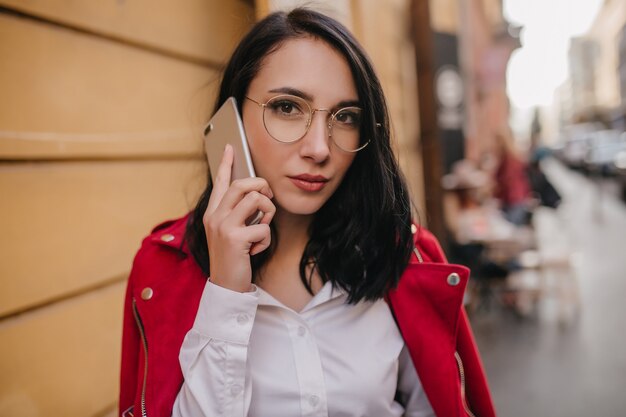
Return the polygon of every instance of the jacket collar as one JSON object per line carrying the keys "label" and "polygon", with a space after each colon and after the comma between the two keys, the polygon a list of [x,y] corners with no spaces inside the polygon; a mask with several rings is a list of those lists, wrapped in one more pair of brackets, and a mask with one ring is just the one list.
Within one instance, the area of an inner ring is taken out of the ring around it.
{"label": "jacket collar", "polygon": [[[413,255],[400,281],[406,284],[416,283],[424,293],[428,293],[428,299],[437,307],[441,309],[440,313],[444,316],[451,314],[456,316],[456,312],[462,303],[462,296],[469,277],[469,270],[463,266],[434,262],[418,248],[420,245],[418,227],[414,224],[411,231],[417,237]],[[167,221],[160,224],[153,229],[150,239],[153,243],[179,251],[186,255],[190,254],[188,246],[184,238],[189,218],[189,214],[179,219]],[[450,309],[450,295],[455,300],[451,303],[454,307]],[[451,316],[449,322],[456,321]],[[443,302],[442,295],[448,302]]]}
{"label": "jacket collar", "polygon": [[189,217],[189,214],[179,219],[166,221],[160,224],[153,229],[150,238],[151,242],[161,246],[165,246],[182,252],[189,256],[190,253],[187,244],[184,238]]}

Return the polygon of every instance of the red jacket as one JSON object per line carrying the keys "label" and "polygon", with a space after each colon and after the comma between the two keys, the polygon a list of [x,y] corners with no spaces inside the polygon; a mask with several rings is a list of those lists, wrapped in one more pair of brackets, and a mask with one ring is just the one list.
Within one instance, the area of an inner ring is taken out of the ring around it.
{"label": "red jacket", "polygon": [[[169,417],[177,394],[184,380],[177,357],[185,335],[192,326],[206,279],[183,241],[187,217],[159,225],[144,241],[136,257],[128,283],[124,312],[120,402],[120,415],[127,416]],[[468,269],[462,266],[446,264],[444,256],[435,238],[424,229],[417,229],[415,236],[417,252],[406,269],[397,288],[389,292],[387,299],[392,309],[426,394],[437,416],[444,417],[474,416],[493,417],[495,413],[480,359],[462,304],[464,291],[469,275]]]}

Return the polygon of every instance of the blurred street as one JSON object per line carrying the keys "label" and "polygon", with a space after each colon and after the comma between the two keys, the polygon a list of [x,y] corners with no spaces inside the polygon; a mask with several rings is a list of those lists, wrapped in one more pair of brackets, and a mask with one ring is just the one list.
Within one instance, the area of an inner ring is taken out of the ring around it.
{"label": "blurred street", "polygon": [[626,273],[626,252],[623,241],[626,231],[626,205],[617,198],[614,184],[596,182],[564,167],[554,160],[546,160],[544,169],[563,197],[563,202],[557,210],[538,208],[534,218],[538,249],[543,261],[542,267],[519,273],[513,278],[519,290],[516,310],[504,307],[499,297],[485,310],[476,312],[471,318],[493,393],[498,414],[505,417],[626,416],[626,334],[624,320],[626,316]]}

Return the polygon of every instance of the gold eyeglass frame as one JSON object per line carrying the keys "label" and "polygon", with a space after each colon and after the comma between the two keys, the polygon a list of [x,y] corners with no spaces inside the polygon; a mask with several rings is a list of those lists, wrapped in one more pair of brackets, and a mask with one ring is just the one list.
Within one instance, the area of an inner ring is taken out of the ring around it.
{"label": "gold eyeglass frame", "polygon": [[[301,97],[288,94],[282,94],[269,98],[265,103],[261,103],[247,96],[244,97],[263,108],[263,122],[266,132],[275,140],[281,143],[294,143],[302,139],[308,132],[312,124],[313,118],[316,112],[325,112],[330,115],[327,126],[328,128],[328,137],[330,137],[335,145],[344,152],[355,153],[365,148],[370,143],[370,139],[366,143],[354,150],[349,150],[345,149],[334,140],[332,136],[332,128],[336,115],[345,110],[352,109],[357,109],[362,112],[362,108],[355,106],[350,106],[339,109],[332,113],[330,109],[320,108],[314,108],[308,103],[309,102]],[[271,134],[266,124],[265,112],[267,105],[272,101],[283,97],[286,98],[294,98],[305,103],[309,110],[309,118],[306,125],[306,129],[300,138],[290,141],[286,141],[280,140]]]}

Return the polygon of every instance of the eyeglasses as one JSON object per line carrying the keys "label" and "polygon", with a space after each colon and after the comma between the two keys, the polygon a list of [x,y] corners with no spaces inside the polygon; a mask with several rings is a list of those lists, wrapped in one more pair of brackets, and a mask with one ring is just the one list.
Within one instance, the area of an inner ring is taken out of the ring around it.
{"label": "eyeglasses", "polygon": [[328,135],[339,148],[347,152],[356,152],[366,147],[370,142],[361,143],[360,133],[361,119],[361,108],[353,106],[342,108],[334,112],[328,109],[313,109],[309,103],[301,97],[290,95],[279,95],[269,99],[265,104],[246,96],[246,98],[263,108],[263,120],[265,128],[269,135],[276,140],[283,143],[290,143],[298,141],[305,136],[311,126],[313,117],[316,112],[324,112],[329,113],[328,125]]}

